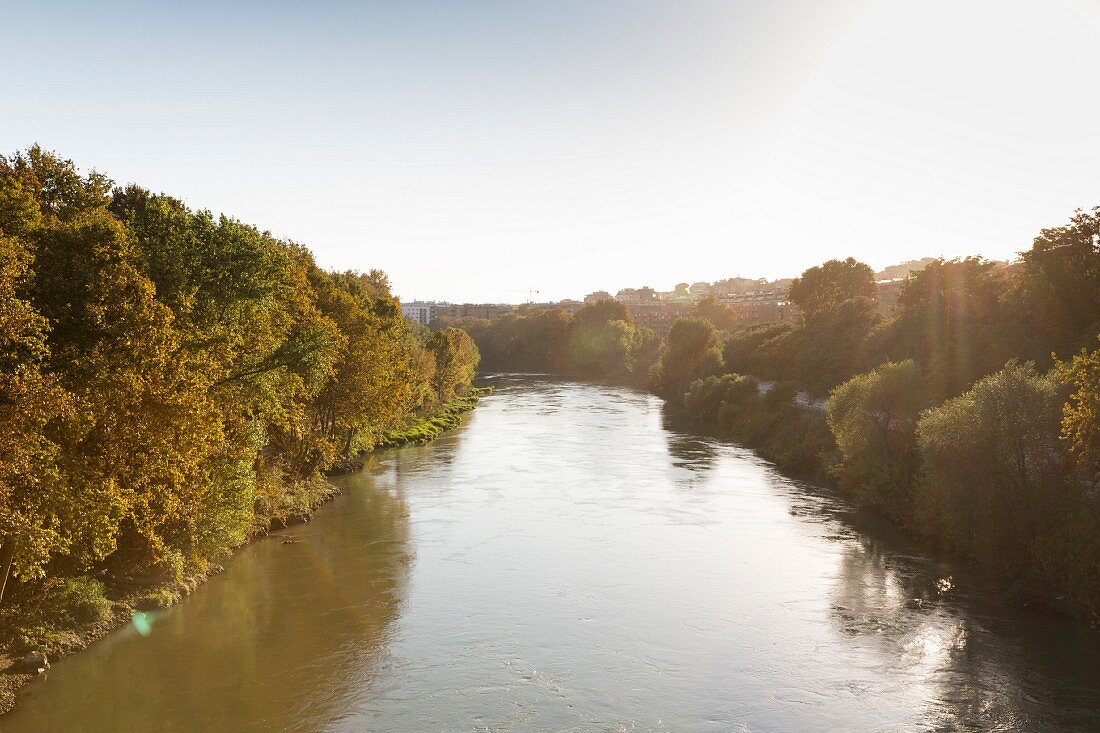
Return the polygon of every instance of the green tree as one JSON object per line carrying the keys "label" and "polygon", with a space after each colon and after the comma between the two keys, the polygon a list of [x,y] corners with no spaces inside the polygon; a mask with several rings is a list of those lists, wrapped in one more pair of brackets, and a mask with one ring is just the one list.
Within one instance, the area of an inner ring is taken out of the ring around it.
{"label": "green tree", "polygon": [[1024,351],[1027,356],[1048,364],[1051,351],[1064,358],[1091,345],[1100,328],[1100,206],[1088,211],[1078,210],[1067,225],[1042,230],[1029,251],[1022,253],[1022,265],[1016,288],[1010,299]]}
{"label": "green tree", "polygon": [[649,333],[634,326],[632,315],[625,305],[616,301],[601,301],[587,304],[580,309],[570,322],[566,357],[571,370],[586,376],[628,378],[634,369],[638,350],[648,341]]}
{"label": "green tree", "polygon": [[671,328],[662,348],[661,354],[651,370],[651,380],[656,391],[666,397],[682,396],[689,385],[695,379],[715,375],[721,372],[723,365],[717,332],[711,322],[695,317],[679,318]]}
{"label": "green tree", "polygon": [[868,349],[873,355],[885,355],[893,359],[911,358],[919,363],[935,395],[941,399],[960,393],[980,377],[1000,369],[1012,354],[1002,330],[1001,298],[1007,288],[1004,279],[991,264],[976,257],[961,260],[932,262],[922,271],[910,276],[902,289],[892,320],[869,342]]}
{"label": "green tree", "polygon": [[850,257],[844,260],[830,260],[822,265],[809,268],[799,277],[792,281],[789,290],[789,299],[800,308],[804,318],[809,319],[821,313],[834,308],[848,300],[855,298],[875,298],[874,274],[869,266]]}
{"label": "green tree", "polygon": [[978,381],[971,389],[921,416],[916,430],[924,468],[920,499],[925,529],[948,545],[977,559],[985,566],[1008,575],[1033,562],[1037,535],[1058,501],[1065,479],[1063,453],[1058,439],[1064,388],[1053,374],[1040,375],[1033,365],[1011,362],[1002,370]]}
{"label": "green tree", "polygon": [[843,488],[856,497],[858,503],[885,511],[896,518],[903,518],[909,509],[917,469],[916,428],[919,413],[927,404],[922,394],[920,370],[912,360],[884,364],[870,372],[853,377],[833,390],[826,404],[828,423],[843,459],[833,470]]}

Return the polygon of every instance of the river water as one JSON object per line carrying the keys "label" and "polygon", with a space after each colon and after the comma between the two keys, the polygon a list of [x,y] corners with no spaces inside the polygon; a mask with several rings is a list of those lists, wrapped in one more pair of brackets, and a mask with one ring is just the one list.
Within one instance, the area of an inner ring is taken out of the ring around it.
{"label": "river water", "polygon": [[677,431],[655,397],[633,391],[533,377],[504,377],[460,429],[428,445],[384,452],[363,471],[339,480],[345,494],[320,510],[313,522],[256,542],[184,602],[54,665],[47,677],[24,688],[17,710],[0,724],[6,731],[993,731],[1100,731],[1100,641],[1084,625],[1004,607],[977,581],[880,527],[864,526],[830,493],[784,477],[750,451]]}

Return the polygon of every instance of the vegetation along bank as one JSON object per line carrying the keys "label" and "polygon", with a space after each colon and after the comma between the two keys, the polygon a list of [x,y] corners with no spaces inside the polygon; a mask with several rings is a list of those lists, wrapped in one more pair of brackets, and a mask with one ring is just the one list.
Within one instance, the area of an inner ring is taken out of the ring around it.
{"label": "vegetation along bank", "polygon": [[859,507],[880,512],[942,550],[964,558],[1002,582],[1018,600],[1045,603],[1096,618],[1100,607],[1100,208],[1078,212],[1065,225],[1041,231],[1019,262],[1005,268],[978,258],[938,261],[909,276],[889,317],[877,311],[872,268],[849,257],[810,268],[791,284],[789,298],[801,311],[801,322],[739,327],[735,312],[711,299],[698,303],[692,316],[678,320],[662,340],[635,324],[627,306],[611,300],[587,304],[572,317],[558,309],[520,311],[491,321],[468,319],[456,321],[476,339],[486,368],[577,375],[649,388],[695,419],[702,430],[752,446],[787,471],[834,483]]}
{"label": "vegetation along bank", "polygon": [[470,336],[454,327],[432,333],[404,319],[383,272],[329,272],[318,267],[308,249],[224,216],[191,210],[179,200],[132,185],[120,188],[99,172],[83,174],[70,162],[36,147],[0,160],[0,650],[12,664],[0,694],[0,708],[9,707],[25,653],[66,654],[146,608],[167,605],[212,571],[233,549],[275,524],[306,514],[333,492],[324,474],[354,463],[356,456],[413,431],[418,439],[453,424],[459,411],[472,407],[478,393],[469,391],[480,356]]}

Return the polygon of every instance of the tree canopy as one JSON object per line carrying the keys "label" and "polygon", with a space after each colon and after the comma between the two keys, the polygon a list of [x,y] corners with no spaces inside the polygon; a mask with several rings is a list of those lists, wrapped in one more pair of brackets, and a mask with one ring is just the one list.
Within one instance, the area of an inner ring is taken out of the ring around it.
{"label": "tree canopy", "polygon": [[317,267],[309,251],[235,220],[189,209],[181,201],[131,185],[121,189],[100,172],[81,174],[72,162],[35,147],[0,160],[0,507],[0,599],[11,590],[8,577],[30,580],[50,571],[108,569],[117,574],[177,577],[206,567],[274,519],[305,510],[324,490],[321,475],[339,459],[368,448],[407,419],[438,409],[470,386],[479,356],[467,334],[452,328],[428,337],[404,319],[382,273],[327,272]]}

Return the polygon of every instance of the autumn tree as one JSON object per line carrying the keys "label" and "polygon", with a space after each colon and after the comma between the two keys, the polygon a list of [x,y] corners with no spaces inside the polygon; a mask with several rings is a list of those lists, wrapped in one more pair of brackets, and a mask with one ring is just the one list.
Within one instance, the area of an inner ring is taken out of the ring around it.
{"label": "autumn tree", "polygon": [[434,358],[434,374],[431,383],[435,398],[440,403],[447,403],[470,386],[475,376],[479,358],[477,347],[471,337],[464,331],[454,328],[444,328],[435,333],[427,345]]}
{"label": "autumn tree", "polygon": [[50,556],[68,546],[64,523],[71,518],[73,504],[56,470],[58,449],[54,427],[72,421],[71,399],[54,377],[43,371],[50,355],[46,341],[48,323],[19,293],[26,280],[33,276],[31,268],[33,260],[25,238],[40,224],[41,217],[32,197],[9,178],[0,178],[0,601],[3,600],[11,572],[24,579],[40,576]]}
{"label": "autumn tree", "polygon": [[1090,352],[1084,350],[1069,361],[1058,363],[1058,376],[1073,388],[1070,398],[1064,407],[1061,430],[1061,434],[1084,471],[1090,474],[1095,482],[1100,483],[1100,347]]}
{"label": "autumn tree", "polygon": [[700,300],[693,308],[693,315],[706,319],[717,329],[721,331],[732,331],[738,326],[739,318],[734,309],[721,303],[712,296]]}

